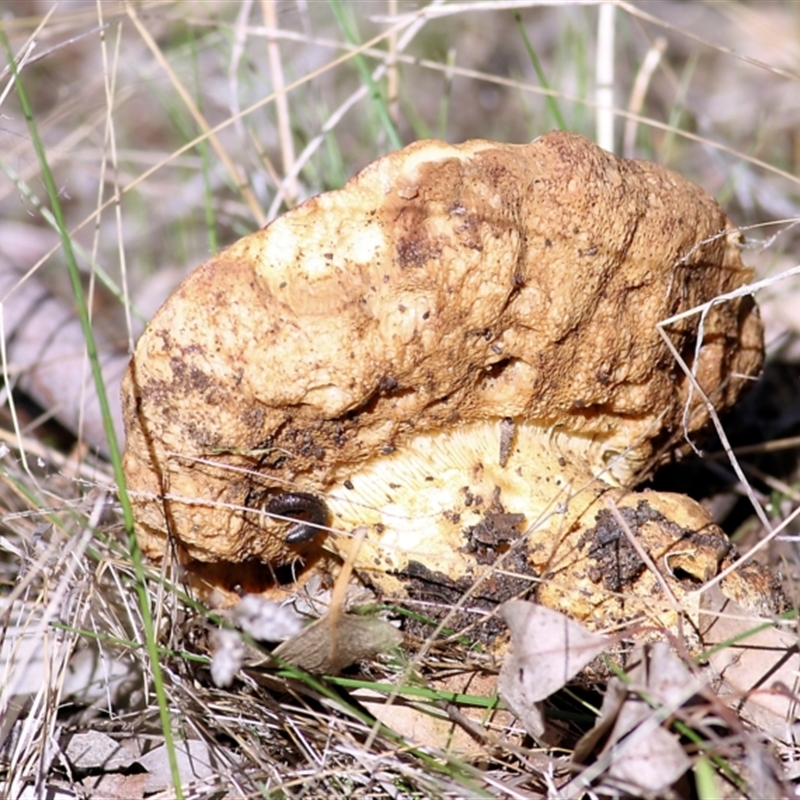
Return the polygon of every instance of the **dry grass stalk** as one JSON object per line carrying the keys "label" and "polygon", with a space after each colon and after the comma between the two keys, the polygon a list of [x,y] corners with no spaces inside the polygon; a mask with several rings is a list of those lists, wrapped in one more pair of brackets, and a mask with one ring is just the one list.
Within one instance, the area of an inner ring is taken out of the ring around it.
{"label": "dry grass stalk", "polygon": [[[293,183],[300,198],[334,186],[376,157],[381,135],[367,101],[369,92],[350,67],[353,52],[324,4],[274,4],[275,19],[238,18],[228,3],[64,4],[2,21],[31,94],[75,242],[83,245],[86,276],[106,270],[123,303],[96,293],[94,319],[109,322],[112,347],[138,338],[132,300],[149,317],[172,283],[207,255],[210,228],[227,244],[273,216]],[[69,736],[94,731],[129,749],[129,764],[159,750],[163,739],[145,651],[133,570],[112,497],[109,466],[42,429],[40,413],[72,406],[64,392],[38,410],[24,404],[25,379],[7,327],[5,373],[4,400],[17,417],[16,433],[6,407],[0,457],[0,611],[0,797],[17,798],[55,788],[88,796],[143,797],[146,775],[128,767],[80,766],[63,755]],[[418,741],[412,729],[398,738],[343,699],[358,691],[350,685],[314,682],[252,664],[233,689],[217,689],[208,678],[209,628],[214,626],[183,594],[181,570],[169,564],[148,572],[148,594],[157,622],[169,709],[179,738],[206,744],[202,759],[214,764],[209,777],[151,789],[172,797],[245,796],[545,797],[590,774],[571,767],[563,751],[541,752],[514,727],[484,725],[469,759],[448,752],[448,738]],[[690,28],[685,5],[665,3],[658,10],[617,2],[616,86],[617,116],[638,127],[626,147],[676,168],[713,192],[738,223],[752,228],[779,220],[776,233],[747,254],[761,278],[791,271],[797,264],[798,158],[792,3],[751,10],[734,4],[696,5]],[[590,132],[596,105],[584,92],[592,79],[596,3],[434,3],[415,11],[384,4],[353,6],[373,81],[397,75],[397,110],[391,113],[405,141],[425,137],[445,108],[447,136],[454,141],[480,136],[523,142],[551,125],[542,97],[554,96],[573,128]],[[381,697],[475,727],[460,716],[476,698],[469,681],[500,666],[473,642],[488,613],[478,607],[479,584],[461,596],[441,598],[439,625],[420,623],[405,647],[415,680],[405,686],[409,664],[374,659],[356,675]],[[3,110],[0,204],[5,219],[20,221],[21,236],[0,235],[1,255],[64,298],[63,270],[50,238],[37,162],[6,69],[0,94]],[[796,790],[797,745],[778,741],[765,725],[753,733],[721,704],[714,710],[727,727],[694,723],[704,742],[688,747],[695,785],[709,796],[776,796]],[[777,486],[797,487],[791,370],[774,361],[767,367],[767,395],[755,393],[741,440],[732,421],[724,425],[740,458],[772,458],[755,464]],[[741,525],[749,556],[767,556],[790,592],[800,579],[795,498],[772,491],[744,466],[736,481],[767,508],[772,535],[759,539],[760,523]],[[786,354],[797,337],[796,316],[782,312],[781,301],[796,309],[797,283],[781,276],[763,314]],[[540,86],[507,10],[519,9],[551,86]],[[644,91],[634,91],[634,75],[658,34],[669,42]],[[572,743],[592,722],[583,705],[563,694],[553,709],[568,716]],[[299,76],[274,93],[263,92],[276,79],[268,55],[278,44],[283,74]],[[90,413],[86,398],[64,417],[75,434]],[[285,97],[291,118],[276,131],[270,104]],[[432,617],[434,602],[409,602],[407,613]],[[1,294],[6,319],[22,293]],[[731,493],[719,490],[714,505],[730,506]],[[262,178],[265,159],[278,166],[273,177]],[[790,443],[778,459],[771,439]]]}

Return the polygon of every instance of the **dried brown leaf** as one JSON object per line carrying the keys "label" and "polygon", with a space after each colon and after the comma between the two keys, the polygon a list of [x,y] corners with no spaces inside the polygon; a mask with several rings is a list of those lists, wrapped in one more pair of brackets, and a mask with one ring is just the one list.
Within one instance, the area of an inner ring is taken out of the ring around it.
{"label": "dried brown leaf", "polygon": [[628,673],[628,682],[615,678],[611,678],[596,727],[581,739],[574,751],[574,761],[587,762],[592,750],[607,736],[605,744],[597,757],[597,771],[606,770],[607,780],[641,792],[660,793],[676,782],[691,765],[691,761],[675,735],[662,726],[663,719],[681,706],[702,688],[702,684],[664,642],[637,648],[632,658],[633,664]]}
{"label": "dried brown leaf", "polygon": [[124,769],[131,766],[137,759],[137,754],[131,751],[123,742],[119,742],[100,731],[91,730],[84,733],[79,733],[72,736],[66,748],[65,755],[73,768],[79,770],[100,770],[108,772]]}
{"label": "dried brown leaf", "polygon": [[394,649],[402,642],[402,634],[389,623],[379,618],[344,614],[340,615],[327,614],[284,642],[273,651],[275,656],[312,674],[335,674],[357,662]]}
{"label": "dried brown leaf", "polygon": [[654,717],[650,717],[631,737],[630,742],[627,738],[613,748],[611,754],[611,765],[607,775],[614,781],[621,781],[642,792],[661,793],[677,781],[691,765],[691,760],[678,740],[676,736],[657,724]]}
{"label": "dried brown leaf", "polygon": [[[717,691],[724,700],[761,729],[785,741],[792,741],[792,727],[798,716],[800,661],[797,632],[771,627],[748,636],[740,642],[726,646],[710,656],[709,662],[722,681]],[[765,620],[727,597],[717,585],[703,593],[701,603],[701,633],[706,646],[710,648],[763,626]]]}
{"label": "dried brown leaf", "polygon": [[561,688],[610,644],[606,637],[589,631],[564,615],[533,603],[522,601],[510,601],[501,606],[500,613],[511,631],[513,651],[506,659],[501,669],[498,686],[501,697],[520,719],[533,738],[541,739],[545,734],[545,724],[541,708],[538,703]]}
{"label": "dried brown leaf", "polygon": [[[179,773],[184,788],[194,782],[210,778],[218,774],[220,770],[219,758],[205,741],[194,739],[174,743]],[[173,782],[170,763],[166,745],[160,745],[137,760],[149,772],[145,785],[145,793],[158,792],[172,788]]]}
{"label": "dried brown leaf", "polygon": [[[507,741],[512,733],[513,714],[499,707],[491,710],[480,707],[458,706],[458,712],[465,720],[470,729],[458,724],[444,703],[438,708],[432,707],[430,702],[423,704],[410,698],[396,697],[388,704],[386,696],[367,689],[362,689],[352,693],[373,716],[409,741],[463,757],[472,757],[485,754],[487,747],[486,739],[494,730]],[[429,684],[431,690],[457,694],[466,693],[481,696],[492,696],[497,689],[495,675],[470,672],[447,676],[441,679],[433,679]]]}

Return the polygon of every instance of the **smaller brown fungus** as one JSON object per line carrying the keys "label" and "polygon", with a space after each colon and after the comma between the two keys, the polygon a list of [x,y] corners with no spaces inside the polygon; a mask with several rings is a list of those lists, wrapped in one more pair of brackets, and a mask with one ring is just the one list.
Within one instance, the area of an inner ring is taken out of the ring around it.
{"label": "smaller brown fungus", "polygon": [[[575,133],[550,133],[525,146],[474,140],[458,146],[424,140],[377,160],[339,190],[320,194],[220,253],[191,274],[153,318],[138,345],[123,386],[127,446],[124,463],[144,551],[159,558],[170,536],[183,562],[260,562],[276,568],[297,560],[299,546],[347,551],[355,528],[367,529],[356,569],[385,592],[404,592],[400,576],[414,561],[456,580],[481,574],[489,533],[504,521],[503,536],[525,536],[531,565],[543,579],[540,600],[585,619],[642,612],[619,598],[632,580],[658,595],[661,586],[629,552],[617,593],[593,579],[612,556],[581,536],[605,523],[599,517],[613,500],[657,566],[677,588],[693,568],[703,580],[718,572],[725,548],[710,548],[702,565],[691,565],[699,533],[719,533],[699,506],[675,495],[625,496],[641,471],[675,450],[707,421],[708,412],[658,333],[657,324],[742,286],[751,275],[740,259],[740,234],[709,195],[677,174],[651,163],[617,158]],[[685,314],[667,328],[667,334],[719,411],[729,408],[762,365],[762,325],[750,296],[711,306],[698,341],[698,320]]]}

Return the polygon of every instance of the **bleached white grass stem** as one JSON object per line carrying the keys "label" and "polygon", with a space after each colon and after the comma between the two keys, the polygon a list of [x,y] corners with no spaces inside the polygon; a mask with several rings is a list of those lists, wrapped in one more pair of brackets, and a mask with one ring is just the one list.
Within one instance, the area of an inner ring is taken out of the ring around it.
{"label": "bleached white grass stem", "polygon": [[[435,7],[431,4],[411,13],[401,14],[395,17],[376,15],[372,16],[372,21],[383,23],[409,22],[417,18],[437,19],[449,16],[458,16],[468,12],[493,12],[505,10],[516,10],[525,8],[563,6],[565,0],[477,0],[473,2],[456,2],[439,5]],[[600,4],[608,0],[570,0],[570,6],[592,6]]]}
{"label": "bleached white grass stem", "polygon": [[[388,38],[387,85],[387,98],[390,118],[396,125],[399,119],[399,75],[397,65],[397,32],[395,32]],[[389,16],[395,16],[398,11],[398,0],[388,0]]]}
{"label": "bleached white grass stem", "polygon": [[596,129],[597,145],[612,153],[616,152],[615,148],[614,121],[615,117],[614,104],[615,27],[615,5],[609,1],[600,5],[598,12],[598,28],[596,62]]}
{"label": "bleached white grass stem", "polygon": [[239,84],[238,75],[239,67],[244,56],[248,33],[248,21],[252,6],[252,0],[241,0],[235,21],[232,28],[233,36],[231,44],[231,54],[228,65],[229,105],[231,116],[235,120],[234,127],[240,139],[244,141],[246,137],[240,113],[241,107],[239,100]]}
{"label": "bleached white grass stem", "polygon": [[[20,72],[28,63],[31,59],[32,54],[36,46],[36,42],[33,34],[22,48],[17,56],[19,68]],[[9,93],[14,87],[14,81],[8,81],[4,89],[0,95],[0,107],[3,105]],[[53,7],[47,16],[54,11]],[[5,75],[6,69],[0,77]],[[40,27],[44,26],[44,21]]]}
{"label": "bleached white grass stem", "polygon": [[[4,718],[12,701],[18,694],[19,686],[26,677],[26,667],[35,654],[44,644],[62,640],[64,634],[50,626],[61,614],[68,593],[74,590],[75,576],[70,569],[65,569],[50,596],[47,606],[37,615],[39,607],[37,604],[29,621],[33,626],[29,635],[20,636],[19,642],[15,642],[17,657],[9,660],[7,667],[13,667],[0,683],[0,719]],[[93,536],[93,529],[88,524],[79,536],[56,543],[55,541],[42,553],[36,563],[29,566],[30,574],[55,569],[50,563],[60,549],[62,554],[55,566],[56,570],[60,568],[69,560],[80,562]],[[13,597],[8,597],[6,603],[13,604]]]}
{"label": "bleached white grass stem", "polygon": [[[232,125],[237,125],[240,120],[272,102],[276,98],[274,92],[216,124],[207,134],[201,134],[158,161],[125,185],[101,206],[72,228],[70,232],[73,236],[94,220],[98,214],[113,203],[119,202],[120,197],[131,192],[142,183],[208,138],[208,134],[215,134]],[[595,102],[557,90],[552,90],[484,72],[429,60],[405,56],[398,53],[397,60],[404,63],[410,63],[453,76],[478,80],[531,93],[558,96],[566,101],[579,103],[593,109]],[[678,129],[667,123],[633,114],[621,109],[616,114],[627,119],[634,119],[655,129],[678,134],[686,140],[712,146],[717,151],[728,154],[766,172],[800,185],[800,177],[763,160],[742,152],[736,148],[689,131]],[[377,35],[354,51],[350,46],[339,42],[330,44],[346,51],[343,55],[299,78],[285,88],[289,92],[330,71],[353,57],[354,52],[372,56],[375,52],[372,48],[391,34],[393,28]],[[310,39],[300,34],[293,34],[284,30],[280,35],[289,38],[320,44],[328,44],[324,39]],[[59,246],[53,246],[30,271],[34,270],[55,253]],[[407,17],[396,23],[398,30],[407,27]],[[513,6],[542,5],[542,3],[517,3]],[[598,5],[597,0],[580,5]],[[378,57],[385,57],[385,52],[380,52]],[[418,15],[413,15],[412,19],[417,19]],[[491,3],[487,8],[498,4]]]}
{"label": "bleached white grass stem", "polygon": [[[16,405],[11,394],[10,388],[13,384],[11,383],[8,368],[9,361],[6,346],[6,339],[4,319],[4,304],[0,301],[0,363],[4,386],[2,394],[8,396],[2,399],[6,400],[17,440],[21,443],[23,439],[16,410]],[[19,452],[23,468],[38,492],[42,490],[29,467],[24,447],[20,447]]]}
{"label": "bleached white grass stem", "polygon": [[[179,77],[165,57],[163,52],[146,26],[142,22],[136,9],[132,4],[125,4],[127,13],[143,41],[170,80],[173,87],[198,126],[203,132],[203,138],[207,139],[220,160],[225,166],[237,190],[245,201],[257,225],[261,227],[267,222],[259,203],[247,181],[240,172],[216,135],[217,129],[209,124]],[[278,99],[280,92],[272,92],[271,99]]]}
{"label": "bleached white grass stem", "polygon": [[[231,125],[235,125],[241,119],[268,105],[276,99],[277,93],[273,92],[234,115],[229,117],[183,145],[139,175],[110,198],[98,209],[77,225],[70,233],[75,234],[92,221],[100,212],[113,203],[117,203],[122,195],[128,193],[184,153],[191,150],[201,143]],[[346,53],[288,84],[284,89],[287,93],[332,70],[336,67],[350,60],[355,54],[365,52],[385,39],[394,31],[406,28],[407,23],[398,23],[396,26],[382,32],[354,50],[349,49]],[[55,247],[40,260],[41,264],[59,248]]]}
{"label": "bleached white grass stem", "polygon": [[[355,104],[368,95],[369,87],[363,83],[359,88],[348,97],[329,117],[322,127],[320,131],[308,144],[285,175],[276,195],[268,211],[268,219],[273,219],[277,214],[284,191],[283,186],[287,180],[294,180],[308,161],[323,143],[329,132],[335,128],[345,115]],[[382,78],[392,64],[396,64],[400,54],[416,36],[425,24],[425,20],[416,19],[407,29],[387,58],[386,54],[380,54],[386,59],[383,64],[378,65],[372,73],[372,79],[376,82]],[[364,46],[352,51],[353,55],[359,52],[366,52]],[[435,6],[443,2],[443,0],[435,0],[431,5]],[[391,34],[396,35],[398,31],[393,29]]]}
{"label": "bleached white grass stem", "polygon": [[[118,24],[114,51],[113,66],[109,64],[108,50],[104,25],[100,33],[100,47],[103,64],[104,86],[106,97],[106,116],[104,142],[108,144],[108,152],[111,164],[113,186],[115,190],[115,195],[119,196],[119,165],[114,117],[114,110],[117,106],[117,67],[119,63],[122,38],[122,26]],[[120,279],[128,343],[128,352],[132,354],[134,347],[134,339],[132,315],[132,304],[129,296],[127,262],[124,244],[124,228],[121,209],[121,205],[118,201],[114,206],[118,243],[118,251],[120,270]],[[98,186],[98,206],[102,205],[106,182],[104,178],[105,174],[107,150],[104,146]],[[96,233],[90,264],[98,264],[100,215],[97,216]],[[103,5],[101,0],[97,0],[97,10],[99,22],[103,23]],[[92,292],[94,289],[95,270],[92,270]]]}
{"label": "bleached white grass stem", "polygon": [[633,158],[639,122],[638,118],[642,109],[652,77],[666,51],[667,39],[660,35],[649,49],[635,77],[627,109],[632,116],[628,117],[625,123],[622,155],[627,158]]}
{"label": "bleached white grass stem", "polygon": [[[295,160],[295,155],[288,101],[278,41],[275,37],[268,37],[267,42],[267,51],[273,91],[277,94],[275,102],[284,178],[279,188],[279,192],[288,207],[293,207],[297,202],[299,191],[296,177],[288,177]],[[262,12],[265,24],[268,28],[277,28],[277,3],[273,0],[262,0]]]}

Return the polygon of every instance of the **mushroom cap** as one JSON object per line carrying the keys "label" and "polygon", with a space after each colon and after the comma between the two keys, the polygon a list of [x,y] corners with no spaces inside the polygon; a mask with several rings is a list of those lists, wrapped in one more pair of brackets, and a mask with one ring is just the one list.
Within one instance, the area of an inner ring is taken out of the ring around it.
{"label": "mushroom cap", "polygon": [[[708,193],[655,163],[615,158],[578,134],[556,132],[523,146],[477,140],[454,146],[438,141],[420,141],[374,162],[340,189],[316,196],[220,253],[190,275],[155,315],[139,342],[122,389],[127,441],[124,465],[142,547],[151,557],[163,554],[169,533],[184,560],[286,564],[303,555],[303,547],[286,541],[291,522],[262,513],[269,500],[285,492],[309,492],[326,500],[332,529],[348,533],[365,518],[379,550],[385,533],[399,550],[414,501],[401,487],[406,478],[417,494],[433,483],[462,506],[434,502],[427,538],[436,541],[442,514],[456,533],[462,531],[473,478],[487,481],[489,492],[516,469],[515,508],[500,499],[495,507],[537,518],[549,501],[524,497],[526,476],[538,476],[543,493],[562,467],[561,488],[599,477],[626,486],[643,466],[682,436],[685,411],[689,434],[704,425],[707,414],[655,328],[658,322],[739,287],[751,276],[740,260],[740,235]],[[668,326],[669,336],[719,410],[728,408],[762,363],[762,327],[751,297],[714,305],[703,321],[703,338],[695,360],[698,320],[690,316]],[[377,489],[358,477],[378,472],[383,476]],[[384,557],[367,547],[365,560]],[[390,560],[379,568],[403,568]]]}

